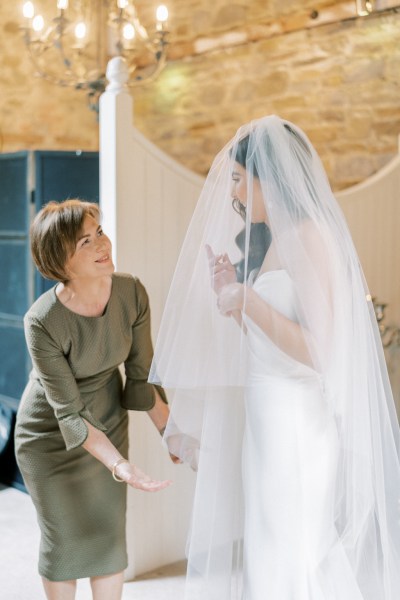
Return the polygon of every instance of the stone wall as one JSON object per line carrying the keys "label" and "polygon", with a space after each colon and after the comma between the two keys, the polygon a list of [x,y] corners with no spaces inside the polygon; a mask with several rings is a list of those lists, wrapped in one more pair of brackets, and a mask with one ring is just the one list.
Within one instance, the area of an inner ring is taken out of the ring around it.
{"label": "stone wall", "polygon": [[[259,0],[229,2],[221,0],[167,0],[170,11],[170,62],[155,83],[134,89],[135,125],[152,141],[183,164],[201,174],[206,173],[216,152],[227,142],[242,123],[272,112],[293,121],[305,129],[320,154],[334,189],[341,189],[364,179],[386,164],[397,151],[400,128],[400,14],[383,14],[307,28],[293,27],[293,18],[307,11],[324,9],[336,3],[329,1],[288,0],[284,2]],[[28,148],[96,150],[98,142],[97,124],[94,115],[86,108],[84,93],[58,88],[31,75],[32,70],[17,28],[20,6],[14,3],[2,4],[0,10],[0,118],[1,148],[2,152]],[[151,24],[153,5],[143,0],[135,3],[145,24]],[[292,26],[285,34],[273,32],[273,22],[281,23],[290,18]],[[223,45],[215,45],[214,35],[225,36]]]}
{"label": "stone wall", "polygon": [[[87,109],[85,95],[72,89],[58,87],[33,75],[34,70],[27,53],[19,27],[22,23],[22,2],[1,2],[0,7],[0,152],[9,152],[28,149],[67,150],[98,150],[98,126],[95,115]],[[56,2],[47,0],[47,4],[55,6]],[[35,3],[39,5],[40,0]]]}

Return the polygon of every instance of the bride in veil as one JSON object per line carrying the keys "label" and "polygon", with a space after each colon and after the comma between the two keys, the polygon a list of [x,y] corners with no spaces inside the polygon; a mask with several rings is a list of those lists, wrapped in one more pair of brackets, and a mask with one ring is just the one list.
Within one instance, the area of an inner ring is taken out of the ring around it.
{"label": "bride in veil", "polygon": [[168,297],[156,347],[150,380],[171,389],[174,401],[164,438],[171,452],[198,471],[188,549],[187,600],[394,600],[400,599],[400,434],[373,306],[347,225],[328,183],[322,164],[306,135],[294,124],[273,115],[246,124],[216,157],[206,181],[185,240]]}

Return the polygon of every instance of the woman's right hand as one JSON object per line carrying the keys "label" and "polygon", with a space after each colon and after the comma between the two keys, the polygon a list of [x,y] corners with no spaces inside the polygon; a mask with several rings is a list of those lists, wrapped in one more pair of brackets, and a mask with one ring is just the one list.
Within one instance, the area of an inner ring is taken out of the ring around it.
{"label": "woman's right hand", "polygon": [[199,462],[200,444],[198,440],[188,435],[180,433],[174,433],[176,434],[169,435],[167,439],[167,443],[170,454],[176,457],[178,462],[188,464],[193,471],[197,471]]}
{"label": "woman's right hand", "polygon": [[160,481],[154,480],[134,465],[128,462],[124,462],[117,466],[115,470],[116,476],[124,481],[132,487],[143,491],[154,492],[164,489],[173,483],[169,480]]}
{"label": "woman's right hand", "polygon": [[207,244],[205,247],[206,249],[210,273],[211,279],[211,286],[218,295],[224,286],[237,282],[236,270],[234,266],[231,262],[227,254],[215,255],[211,247]]}

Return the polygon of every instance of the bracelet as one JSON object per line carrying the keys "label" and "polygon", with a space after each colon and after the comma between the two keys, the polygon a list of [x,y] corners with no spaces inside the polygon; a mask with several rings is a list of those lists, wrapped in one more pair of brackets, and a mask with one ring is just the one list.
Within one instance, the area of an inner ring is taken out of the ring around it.
{"label": "bracelet", "polygon": [[129,463],[129,461],[128,460],[124,458],[121,458],[115,462],[112,467],[112,476],[115,481],[120,482],[124,482],[124,480],[117,477],[115,471],[118,465],[122,464],[123,463]]}
{"label": "bracelet", "polygon": [[164,434],[166,429],[166,426],[163,427],[163,428],[159,430],[159,434],[160,434],[162,438]]}

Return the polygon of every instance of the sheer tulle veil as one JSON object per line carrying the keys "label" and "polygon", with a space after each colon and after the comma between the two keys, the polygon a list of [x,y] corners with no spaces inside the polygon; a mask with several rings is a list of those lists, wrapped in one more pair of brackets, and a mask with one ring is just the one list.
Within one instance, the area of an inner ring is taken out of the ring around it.
{"label": "sheer tulle veil", "polygon": [[[396,600],[400,599],[400,434],[376,319],[363,273],[346,222],[334,197],[319,158],[305,134],[297,126],[272,115],[244,125],[216,157],[207,177],[182,248],[166,304],[155,351],[150,380],[171,390],[173,401],[165,439],[171,450],[198,470],[188,551],[187,599],[241,599],[242,583],[243,492],[241,478],[241,454],[244,420],[243,395],[246,385],[247,348],[245,327],[240,328],[234,318],[220,315],[210,277],[209,263],[205,248],[208,244],[216,255],[226,253],[236,268],[238,279],[250,287],[263,263],[271,238],[274,242],[276,264],[287,272],[293,283],[299,307],[297,318],[311,357],[307,368],[289,354],[282,354],[281,368],[289,379],[308,368],[319,377],[325,400],[336,425],[340,449],[334,492],[335,526],[364,600]],[[245,167],[247,176],[247,207],[232,206],[232,175],[237,161]],[[264,203],[269,223],[251,223],[252,207],[258,193]],[[335,550],[327,544],[326,555]]]}

